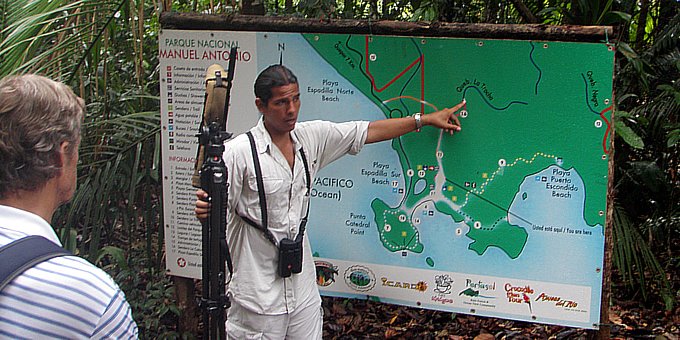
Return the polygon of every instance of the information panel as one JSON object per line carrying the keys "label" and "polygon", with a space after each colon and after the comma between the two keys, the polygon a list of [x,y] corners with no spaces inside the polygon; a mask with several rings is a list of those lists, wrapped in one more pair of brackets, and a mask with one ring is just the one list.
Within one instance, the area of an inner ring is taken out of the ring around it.
{"label": "information panel", "polygon": [[159,40],[160,52],[163,139],[164,207],[168,271],[174,275],[200,278],[200,225],[193,216],[194,189],[190,185],[203,100],[205,69],[215,62],[226,67],[230,46],[239,46],[228,126],[231,132],[240,133],[255,125],[260,115],[254,105],[253,81],[260,70],[283,61],[299,78],[302,105],[299,120],[373,120],[431,112],[467,100],[459,115],[463,131],[450,135],[429,126],[389,142],[368,145],[356,156],[345,156],[321,171],[314,182],[308,232],[316,260],[317,282],[324,295],[364,298],[424,308],[584,328],[599,328],[608,168],[612,108],[613,46],[605,43],[587,43],[323,34],[162,30]]}

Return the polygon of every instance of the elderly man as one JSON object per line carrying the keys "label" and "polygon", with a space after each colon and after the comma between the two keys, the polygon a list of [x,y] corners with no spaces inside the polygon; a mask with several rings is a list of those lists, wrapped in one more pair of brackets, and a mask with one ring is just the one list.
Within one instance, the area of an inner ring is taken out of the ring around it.
{"label": "elderly man", "polygon": [[[40,236],[61,247],[60,242],[50,224],[54,212],[62,204],[70,200],[76,188],[76,169],[81,126],[85,109],[84,102],[65,85],[37,75],[25,75],[5,78],[0,83],[0,247],[30,236]],[[25,339],[81,339],[85,338],[108,339],[136,339],[138,331],[123,293],[109,275],[80,257],[72,256],[60,256],[38,263],[15,278],[0,292],[0,338]],[[4,258],[3,265],[10,261]]]}

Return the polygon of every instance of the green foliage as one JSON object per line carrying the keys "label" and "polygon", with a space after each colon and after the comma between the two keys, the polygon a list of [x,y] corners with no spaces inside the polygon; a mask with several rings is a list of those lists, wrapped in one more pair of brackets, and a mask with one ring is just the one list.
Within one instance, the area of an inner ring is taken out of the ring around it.
{"label": "green foliage", "polygon": [[[636,227],[624,208],[616,203],[614,210],[613,236],[616,241],[614,246],[613,261],[614,265],[619,269],[624,283],[631,287],[640,286],[642,287],[653,286],[659,291],[666,310],[672,310],[675,303],[675,299],[671,291],[670,283],[666,277],[664,269],[656,258],[652,247],[642,235],[640,229]],[[640,289],[643,299],[648,299],[648,289]],[[651,221],[645,226],[649,228]]]}
{"label": "green foliage", "polygon": [[615,119],[615,131],[617,136],[622,138],[624,142],[633,148],[638,149],[644,149],[644,142],[641,137],[625,124],[624,119],[631,117],[628,113],[624,111],[617,111]]}
{"label": "green foliage", "polygon": [[106,27],[110,25],[114,16],[127,1],[100,1],[90,0],[70,1],[64,0],[44,1],[35,0],[31,1],[7,1],[4,7],[5,11],[4,24],[2,28],[3,41],[0,45],[0,53],[3,57],[3,61],[0,65],[0,75],[23,73],[30,72],[39,73],[62,80],[73,79],[82,65],[87,62],[96,62],[100,51],[94,49]]}
{"label": "green foliage", "polygon": [[109,246],[103,248],[99,253],[96,263],[100,264],[110,273],[124,292],[133,312],[133,317],[137,322],[140,333],[140,338],[158,338],[163,339],[191,338],[191,335],[181,335],[176,330],[176,321],[180,311],[175,301],[174,288],[171,280],[162,270],[158,270],[145,261],[144,248],[141,244],[131,249],[132,253],[126,256],[125,251],[121,248]]}
{"label": "green foliage", "polygon": [[160,195],[160,125],[157,64],[157,40],[158,20],[152,0],[40,0],[20,1],[0,0],[0,34],[3,38],[0,44],[0,77],[11,74],[39,73],[68,84],[87,102],[87,112],[84,121],[78,173],[79,184],[73,199],[55,214],[53,224],[65,247],[109,270],[126,293],[141,331],[149,337],[175,332],[172,320],[179,313],[172,297],[173,288],[169,279],[165,277],[162,259],[163,228],[159,228],[161,212]]}
{"label": "green foliage", "polygon": [[617,134],[615,178],[617,194],[616,217],[614,221],[615,264],[621,276],[631,289],[639,291],[645,299],[656,300],[649,292],[655,291],[667,310],[671,310],[676,303],[677,298],[669,286],[667,270],[675,272],[671,236],[679,231],[680,208],[679,201],[678,154],[680,99],[680,75],[678,71],[680,63],[680,45],[677,38],[680,20],[680,3],[650,1],[648,11],[654,14],[669,13],[662,25],[657,21],[650,29],[648,19],[638,15],[639,22],[631,22],[629,40],[634,42],[641,26],[645,26],[646,37],[636,50],[626,42],[626,36],[617,45],[622,57],[618,59],[616,84],[618,99],[615,125]]}

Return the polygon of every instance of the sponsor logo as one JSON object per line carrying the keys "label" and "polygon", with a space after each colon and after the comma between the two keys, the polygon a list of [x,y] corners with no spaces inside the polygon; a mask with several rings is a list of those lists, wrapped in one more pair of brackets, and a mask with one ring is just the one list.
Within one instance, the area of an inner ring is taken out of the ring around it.
{"label": "sponsor logo", "polygon": [[454,300],[446,295],[451,294],[454,281],[448,274],[443,274],[439,275],[435,275],[435,288],[432,290],[437,294],[431,295],[431,302],[439,303],[443,305],[448,304],[453,304]]}
{"label": "sponsor logo", "polygon": [[398,288],[409,289],[418,291],[423,292],[427,291],[428,286],[425,281],[420,281],[416,283],[405,282],[399,281],[392,281],[385,277],[380,278],[382,282],[382,286],[386,286],[394,288]]}
{"label": "sponsor logo", "polygon": [[527,304],[530,312],[532,314],[531,297],[529,297],[535,293],[533,289],[529,285],[521,286],[515,286],[507,282],[504,286],[506,293],[507,298],[509,303]]}
{"label": "sponsor logo", "polygon": [[480,293],[480,291],[487,292],[496,290],[496,282],[489,283],[480,280],[476,281],[466,278],[465,283],[466,289],[460,292],[459,296],[463,295],[471,298],[475,298],[494,299],[494,296],[485,295],[485,293]]}
{"label": "sponsor logo", "polygon": [[496,289],[496,282],[490,282],[492,283],[485,282],[480,280],[476,282],[470,279],[466,279],[465,282],[465,287],[470,288],[478,290],[491,291],[495,291]]}
{"label": "sponsor logo", "polygon": [[344,274],[344,278],[347,285],[351,288],[357,291],[364,292],[372,290],[374,288],[376,281],[375,277],[372,271],[366,267],[358,265],[349,267],[345,270]]}
{"label": "sponsor logo", "polygon": [[444,274],[440,275],[436,275],[435,278],[435,286],[434,291],[440,294],[450,294],[451,292],[454,281],[448,274]]}
{"label": "sponsor logo", "polygon": [[316,277],[317,285],[324,287],[331,285],[335,280],[335,276],[338,274],[337,267],[332,264],[332,263],[324,261],[315,261],[316,273]]}
{"label": "sponsor logo", "polygon": [[578,303],[574,301],[570,300],[565,300],[558,296],[552,296],[543,292],[538,295],[534,301],[539,302],[548,302],[556,304],[554,305],[556,306],[564,308],[574,308],[578,307]]}
{"label": "sponsor logo", "polygon": [[494,299],[496,297],[491,296],[483,295],[480,294],[479,290],[475,290],[471,288],[467,288],[459,293],[459,296],[463,295],[472,298]]}
{"label": "sponsor logo", "polygon": [[431,299],[433,302],[440,303],[443,305],[448,304],[453,304],[454,302],[455,301],[451,298],[449,298],[442,294],[437,294],[439,295],[435,295],[431,296]]}

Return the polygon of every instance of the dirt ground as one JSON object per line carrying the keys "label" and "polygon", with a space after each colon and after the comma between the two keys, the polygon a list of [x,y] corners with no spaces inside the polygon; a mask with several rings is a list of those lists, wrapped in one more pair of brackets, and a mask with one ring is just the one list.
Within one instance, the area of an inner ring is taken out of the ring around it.
{"label": "dirt ground", "polygon": [[[323,305],[325,314],[324,331],[324,339],[473,339],[477,340],[498,339],[590,339],[593,335],[593,331],[560,326],[548,325],[428,310],[385,304],[363,300],[323,297]],[[671,312],[649,310],[640,306],[634,301],[621,301],[610,308],[610,331],[612,339],[637,339],[676,340],[680,338],[680,307]]]}

